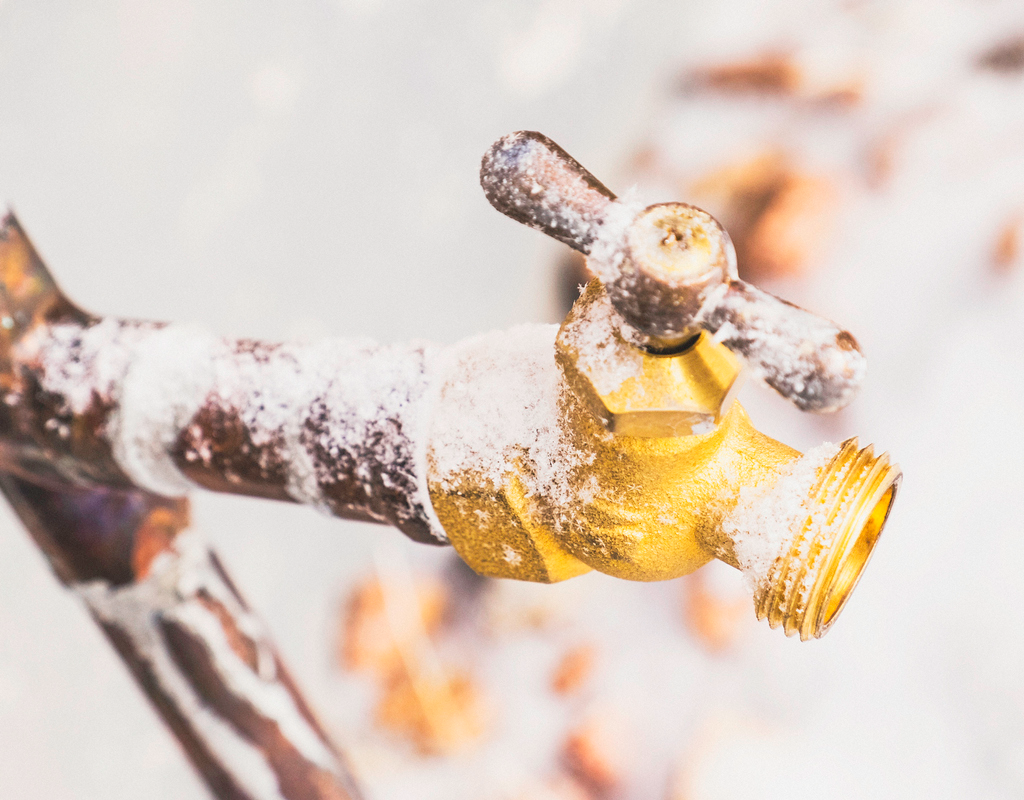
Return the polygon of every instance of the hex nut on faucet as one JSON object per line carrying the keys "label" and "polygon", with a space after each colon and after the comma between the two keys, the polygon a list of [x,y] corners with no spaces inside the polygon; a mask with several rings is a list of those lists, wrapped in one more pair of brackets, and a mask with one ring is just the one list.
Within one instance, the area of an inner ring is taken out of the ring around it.
{"label": "hex nut on faucet", "polygon": [[[442,469],[432,457],[427,479],[433,507],[453,546],[472,568],[488,576],[552,582],[592,569],[627,580],[664,580],[690,573],[715,557],[743,570],[752,584],[756,616],[805,640],[825,634],[843,608],[870,557],[894,501],[902,473],[887,457],[851,439],[802,454],[756,430],[735,398],[745,361],[767,384],[805,411],[833,411],[849,403],[864,374],[863,358],[852,336],[830,321],[806,312],[736,278],[734,253],[726,233],[708,213],[682,203],[659,204],[642,210],[623,202],[552,141],[537,132],[522,131],[498,139],[481,161],[481,185],[495,209],[584,253],[594,278],[558,331],[554,349],[558,373],[556,449],[546,423],[546,439],[481,440],[472,452],[505,454],[498,473],[462,461]],[[480,410],[487,421],[504,419],[503,393],[491,391],[499,399]],[[449,383],[456,389],[477,377],[469,362]],[[517,379],[545,374],[536,360]],[[445,431],[465,429],[465,408]]]}
{"label": "hex nut on faucet", "polygon": [[729,409],[741,385],[744,374],[740,360],[728,350],[715,344],[706,332],[693,335],[676,348],[659,352],[627,340],[634,333],[612,306],[604,286],[598,281],[593,281],[573,307],[563,324],[556,339],[555,356],[569,389],[601,422],[607,430],[617,435],[647,437],[681,436],[707,432]]}

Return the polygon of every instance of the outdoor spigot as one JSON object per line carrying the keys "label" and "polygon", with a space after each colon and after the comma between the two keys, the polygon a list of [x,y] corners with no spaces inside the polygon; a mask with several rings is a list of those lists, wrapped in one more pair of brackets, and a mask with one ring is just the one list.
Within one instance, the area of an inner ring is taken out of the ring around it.
{"label": "outdoor spigot", "polygon": [[[745,571],[752,585],[757,616],[805,639],[823,636],[846,603],[865,566],[891,509],[902,473],[888,458],[850,439],[839,446],[824,446],[804,455],[756,431],[734,397],[746,363],[774,389],[803,409],[826,413],[850,402],[864,374],[864,360],[852,336],[833,324],[737,279],[733,247],[721,226],[705,211],[677,202],[644,207],[621,201],[555,143],[538,133],[520,131],[498,140],[482,159],[481,182],[488,200],[501,212],[583,252],[594,277],[559,328],[553,349],[558,371],[557,435],[522,448],[502,474],[452,466],[443,454],[445,434],[436,434],[429,453],[431,502],[451,542],[463,558],[481,574],[546,582],[564,580],[592,569],[630,580],[663,580],[687,574],[716,557]],[[480,380],[482,352],[504,346],[490,339],[456,362],[439,400],[441,411],[465,385]],[[544,375],[539,361],[530,375]]]}

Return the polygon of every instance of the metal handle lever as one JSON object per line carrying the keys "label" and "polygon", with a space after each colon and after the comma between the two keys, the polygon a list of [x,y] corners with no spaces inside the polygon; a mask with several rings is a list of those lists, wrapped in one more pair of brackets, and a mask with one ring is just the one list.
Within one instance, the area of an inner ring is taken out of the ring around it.
{"label": "metal handle lever", "polygon": [[662,203],[638,211],[622,205],[614,194],[551,139],[537,132],[523,131],[507,135],[494,143],[481,160],[481,183],[488,201],[499,211],[586,254],[590,271],[605,284],[613,306],[655,351],[663,352],[704,329],[746,360],[769,385],[804,411],[832,412],[852,401],[864,376],[866,363],[854,337],[831,321],[803,310],[737,278],[735,253],[727,233],[708,212],[683,203]]}
{"label": "metal handle lever", "polygon": [[485,195],[494,208],[509,217],[530,227],[535,228],[585,254],[589,253],[615,195],[557,144],[542,134],[531,131],[521,131],[504,136],[492,145],[482,159],[480,178]]}

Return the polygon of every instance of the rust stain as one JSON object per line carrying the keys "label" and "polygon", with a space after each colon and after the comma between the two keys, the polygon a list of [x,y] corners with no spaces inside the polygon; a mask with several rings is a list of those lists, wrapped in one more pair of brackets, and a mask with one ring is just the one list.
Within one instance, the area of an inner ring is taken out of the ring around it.
{"label": "rust stain", "polygon": [[178,508],[157,507],[148,514],[136,532],[133,543],[131,560],[133,573],[138,581],[149,575],[154,560],[162,553],[171,549],[174,539],[180,531],[188,526],[188,506],[180,503]]}

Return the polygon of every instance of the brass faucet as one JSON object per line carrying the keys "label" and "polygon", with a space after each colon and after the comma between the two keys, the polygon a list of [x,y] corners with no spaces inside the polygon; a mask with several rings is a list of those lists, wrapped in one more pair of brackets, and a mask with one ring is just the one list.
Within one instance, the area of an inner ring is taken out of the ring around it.
{"label": "brass faucet", "polygon": [[[715,557],[744,570],[752,582],[757,616],[805,640],[823,635],[835,620],[861,575],[889,514],[902,475],[897,466],[851,439],[834,448],[806,456],[758,432],[734,397],[747,363],[774,388],[805,410],[832,411],[850,401],[864,373],[863,358],[851,334],[737,279],[733,249],[726,233],[708,213],[684,204],[661,204],[642,209],[621,201],[552,141],[538,133],[520,132],[500,139],[484,157],[481,176],[487,197],[498,210],[586,253],[593,278],[561,325],[554,346],[559,371],[560,491],[537,491],[536,467],[527,451],[500,480],[472,468],[446,474],[432,458],[429,482],[432,504],[454,548],[475,571],[490,576],[553,583],[593,570],[629,580],[663,580],[689,574]],[[450,381],[473,380],[456,370]]]}

